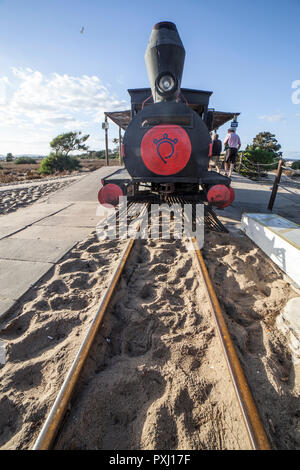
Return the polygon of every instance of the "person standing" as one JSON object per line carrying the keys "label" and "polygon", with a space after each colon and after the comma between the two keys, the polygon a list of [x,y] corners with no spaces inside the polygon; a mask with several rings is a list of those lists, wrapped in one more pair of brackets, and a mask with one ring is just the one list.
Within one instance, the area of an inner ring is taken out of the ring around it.
{"label": "person standing", "polygon": [[[228,145],[225,156],[225,175],[227,175],[227,173],[230,178],[231,177],[234,165],[236,162],[238,155],[238,151],[241,145],[240,137],[236,134],[234,129],[228,129],[228,133],[224,141],[224,146]],[[230,166],[229,170],[229,174],[228,171],[228,165]]]}
{"label": "person standing", "polygon": [[222,143],[220,139],[218,138],[218,134],[214,134],[212,140],[212,152],[211,159],[209,165],[211,169],[214,165],[216,168],[218,173],[220,173],[220,155],[222,151]]}

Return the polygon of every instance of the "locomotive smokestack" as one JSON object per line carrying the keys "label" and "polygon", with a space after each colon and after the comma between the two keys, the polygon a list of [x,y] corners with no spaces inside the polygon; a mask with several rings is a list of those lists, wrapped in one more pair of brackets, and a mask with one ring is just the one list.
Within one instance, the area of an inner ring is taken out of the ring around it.
{"label": "locomotive smokestack", "polygon": [[177,92],[180,88],[183,70],[185,55],[185,51],[175,24],[170,22],[160,22],[153,27],[145,55],[145,60],[154,102],[166,100],[176,100]]}

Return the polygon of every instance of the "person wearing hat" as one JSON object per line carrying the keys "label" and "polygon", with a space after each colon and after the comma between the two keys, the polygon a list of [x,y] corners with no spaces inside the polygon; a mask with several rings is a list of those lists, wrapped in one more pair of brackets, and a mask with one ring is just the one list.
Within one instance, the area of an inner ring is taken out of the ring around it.
{"label": "person wearing hat", "polygon": [[[228,133],[224,141],[224,143],[225,149],[228,145],[227,151],[226,149],[224,168],[225,166],[225,175],[227,175],[231,177],[234,165],[236,162],[238,155],[238,151],[241,146],[241,144],[240,137],[235,133],[235,129],[230,128],[229,130],[228,128]],[[230,165],[229,172],[228,174],[228,165]]]}

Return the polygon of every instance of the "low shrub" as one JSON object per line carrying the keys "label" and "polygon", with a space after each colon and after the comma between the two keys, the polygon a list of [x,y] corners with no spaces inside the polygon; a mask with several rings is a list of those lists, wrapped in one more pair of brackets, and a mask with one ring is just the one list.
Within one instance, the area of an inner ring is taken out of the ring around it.
{"label": "low shrub", "polygon": [[40,165],[39,173],[50,174],[57,172],[61,172],[66,170],[69,171],[78,170],[81,166],[79,160],[75,157],[59,153],[55,153],[51,152],[49,156],[43,159]]}
{"label": "low shrub", "polygon": [[20,157],[14,160],[15,165],[16,164],[36,164],[37,162],[33,158],[29,157]]}
{"label": "low shrub", "polygon": [[295,170],[300,170],[300,160],[296,160],[298,161],[294,161],[291,166],[292,169]]}
{"label": "low shrub", "polygon": [[[274,152],[262,149],[258,147],[248,146],[243,154],[242,162],[239,173],[244,176],[251,178],[255,178],[263,176],[266,176],[266,172],[276,168],[278,161]],[[236,169],[240,168],[239,167],[239,159],[236,165]]]}

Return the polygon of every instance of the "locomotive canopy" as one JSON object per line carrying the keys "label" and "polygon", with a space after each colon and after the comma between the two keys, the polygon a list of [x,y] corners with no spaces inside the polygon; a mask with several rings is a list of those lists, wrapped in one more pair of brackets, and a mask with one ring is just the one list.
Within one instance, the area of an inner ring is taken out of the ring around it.
{"label": "locomotive canopy", "polygon": [[[181,88],[181,84],[185,55],[185,51],[175,24],[170,22],[160,22],[153,27],[145,55],[145,60],[151,88],[128,89],[131,99],[131,111],[104,113],[125,130],[122,147],[125,169],[119,170],[103,180],[103,187],[99,193],[99,202],[117,205],[120,193],[136,199],[155,196],[165,199],[167,195],[189,195],[198,196],[199,201],[217,203],[218,207],[225,207],[231,203],[234,197],[230,179],[213,171],[208,171],[211,148],[211,132],[240,113],[219,113],[209,108],[209,101],[212,91],[207,91]],[[219,198],[215,197],[219,189]],[[215,194],[212,199],[209,194]]]}

